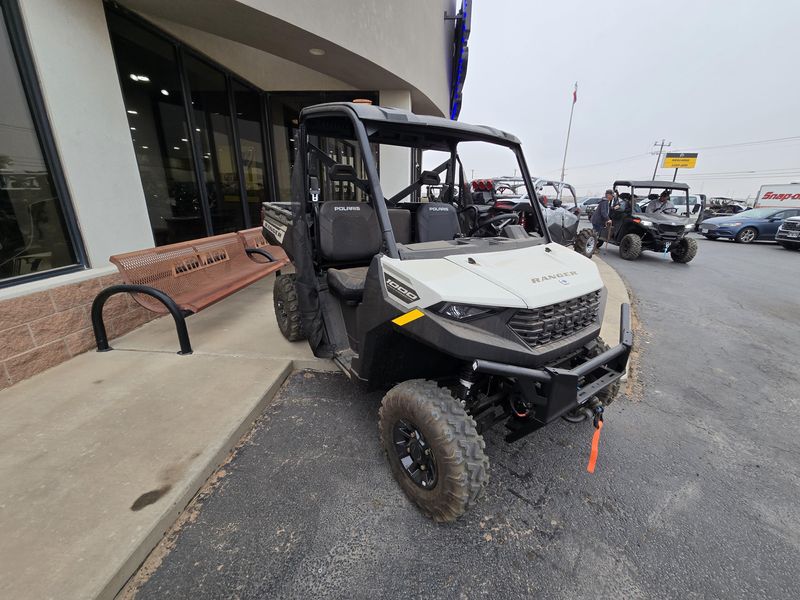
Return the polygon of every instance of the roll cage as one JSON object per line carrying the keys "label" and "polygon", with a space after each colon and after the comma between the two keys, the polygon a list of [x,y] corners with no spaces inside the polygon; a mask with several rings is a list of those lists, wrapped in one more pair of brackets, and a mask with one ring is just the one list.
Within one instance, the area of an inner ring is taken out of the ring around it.
{"label": "roll cage", "polygon": [[[461,212],[473,204],[469,187],[458,153],[458,143],[476,141],[504,146],[513,152],[526,187],[535,198],[535,188],[517,138],[510,134],[488,127],[471,125],[436,117],[423,116],[396,109],[347,103],[328,103],[301,110],[299,128],[300,141],[299,152],[308,157],[315,156],[328,170],[328,175],[332,180],[350,183],[366,193],[368,202],[375,211],[383,242],[383,253],[392,258],[401,258],[388,210],[424,186],[442,185],[444,189],[438,201],[454,204]],[[436,150],[449,152],[449,158],[432,170],[423,171],[405,188],[390,198],[386,198],[381,187],[377,161],[373,149],[375,143],[404,147],[414,150]],[[353,168],[338,164],[309,139],[315,135],[354,141],[360,150],[366,179],[359,178]],[[310,160],[302,160],[295,164],[302,168],[303,194],[294,200],[300,203],[299,213],[305,215],[311,213],[315,195],[319,193],[319,173],[312,173],[309,169]],[[551,240],[538,202],[531,202],[539,230],[546,243]]]}

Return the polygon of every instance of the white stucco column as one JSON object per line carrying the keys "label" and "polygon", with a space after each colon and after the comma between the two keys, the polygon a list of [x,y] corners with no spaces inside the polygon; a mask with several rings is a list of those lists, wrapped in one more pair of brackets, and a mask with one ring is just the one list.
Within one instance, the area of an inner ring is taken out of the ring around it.
{"label": "white stucco column", "polygon": [[[409,149],[389,146],[380,146],[380,172],[381,186],[385,197],[389,197],[406,187],[411,181],[411,155]],[[380,106],[392,107],[411,111],[411,93],[407,90],[380,90],[379,95]]]}
{"label": "white stucco column", "polygon": [[142,185],[134,152],[104,12],[102,0],[72,0],[68,2],[54,2],[50,0],[27,0],[19,3],[51,127],[91,267],[105,267],[110,255],[154,246]]}

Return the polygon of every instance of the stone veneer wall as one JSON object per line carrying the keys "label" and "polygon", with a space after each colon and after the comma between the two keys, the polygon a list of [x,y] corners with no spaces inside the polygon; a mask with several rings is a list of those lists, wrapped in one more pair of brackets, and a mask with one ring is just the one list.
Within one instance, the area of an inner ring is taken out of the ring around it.
{"label": "stone veneer wall", "polygon": [[[90,315],[91,303],[98,292],[105,287],[123,282],[119,274],[112,274],[0,301],[0,390],[65,361],[95,347]],[[141,307],[127,294],[120,294],[109,299],[104,306],[105,323],[109,339],[120,336],[154,318],[158,315]]]}

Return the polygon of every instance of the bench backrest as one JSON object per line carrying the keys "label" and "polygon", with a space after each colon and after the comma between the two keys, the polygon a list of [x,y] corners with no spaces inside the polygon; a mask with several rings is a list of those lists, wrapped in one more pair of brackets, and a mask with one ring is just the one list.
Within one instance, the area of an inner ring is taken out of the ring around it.
{"label": "bench backrest", "polygon": [[[196,294],[206,288],[210,290],[219,287],[219,282],[234,276],[237,269],[243,267],[252,268],[253,263],[246,253],[240,237],[235,232],[216,236],[112,256],[109,260],[116,265],[125,283],[146,285],[165,292],[180,304],[182,296],[190,293]],[[134,294],[134,299],[145,308],[162,313],[166,310],[161,303],[149,296]]]}

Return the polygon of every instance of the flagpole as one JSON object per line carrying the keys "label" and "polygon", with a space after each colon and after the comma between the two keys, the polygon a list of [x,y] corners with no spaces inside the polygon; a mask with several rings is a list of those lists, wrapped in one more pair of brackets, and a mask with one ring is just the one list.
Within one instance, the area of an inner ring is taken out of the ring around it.
{"label": "flagpole", "polygon": [[568,129],[563,159],[562,163],[561,176],[561,181],[564,182],[565,172],[565,166],[570,135],[571,131],[571,126],[573,118],[574,109],[577,99],[577,81],[575,85],[573,97],[573,102],[571,108]]}

